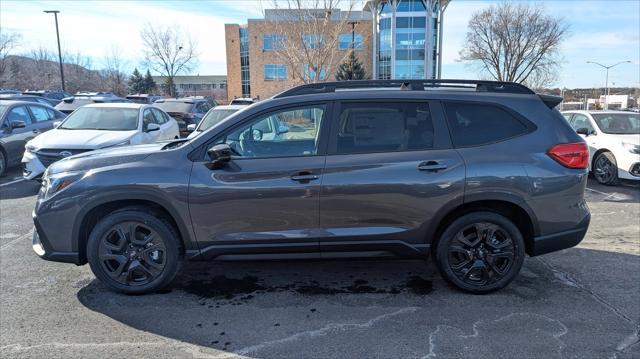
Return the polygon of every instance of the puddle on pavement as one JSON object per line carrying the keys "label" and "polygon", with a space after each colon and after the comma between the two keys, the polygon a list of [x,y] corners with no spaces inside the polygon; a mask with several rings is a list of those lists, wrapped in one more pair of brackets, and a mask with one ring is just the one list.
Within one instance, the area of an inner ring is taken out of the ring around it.
{"label": "puddle on pavement", "polygon": [[[293,292],[303,295],[310,295],[362,294],[366,293],[379,294],[398,294],[405,292],[421,295],[430,294],[433,290],[432,281],[415,275],[408,277],[403,283],[393,286],[386,285],[379,287],[375,286],[363,279],[354,279],[352,283],[345,285],[340,285],[335,281],[328,285],[323,285],[316,281],[297,281],[291,284],[266,286],[257,276],[246,276],[242,278],[231,278],[224,276],[217,276],[201,279],[185,279],[176,283],[174,288],[197,296],[203,299],[209,299],[228,300],[224,303],[220,302],[213,304],[209,304],[209,307],[218,307],[222,304],[240,305],[254,298],[255,294],[281,292]],[[201,302],[201,306],[209,303]]]}

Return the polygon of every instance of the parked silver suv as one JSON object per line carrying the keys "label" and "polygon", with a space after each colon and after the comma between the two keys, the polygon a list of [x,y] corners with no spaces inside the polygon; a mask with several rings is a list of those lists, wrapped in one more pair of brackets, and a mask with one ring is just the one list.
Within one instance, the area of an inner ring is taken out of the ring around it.
{"label": "parked silver suv", "polygon": [[[112,289],[129,293],[146,293],[165,287],[173,280],[183,260],[313,257],[340,258],[350,255],[361,257],[391,257],[425,259],[432,254],[442,275],[452,284],[468,292],[485,293],[504,287],[517,276],[526,254],[533,256],[574,246],[584,238],[591,217],[584,199],[588,162],[588,147],[554,108],[561,98],[538,95],[520,84],[498,82],[451,80],[384,80],[310,84],[293,88],[228,117],[193,139],[96,151],[69,157],[47,168],[34,214],[33,250],[45,259],[82,264],[88,262],[96,276]],[[269,125],[274,118],[288,130],[278,136],[268,136]]]}

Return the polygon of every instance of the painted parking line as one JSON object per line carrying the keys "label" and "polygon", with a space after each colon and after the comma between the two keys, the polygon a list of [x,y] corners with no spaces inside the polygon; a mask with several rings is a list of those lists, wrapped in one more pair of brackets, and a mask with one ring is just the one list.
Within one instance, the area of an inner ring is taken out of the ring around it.
{"label": "painted parking line", "polygon": [[607,193],[593,189],[586,187],[586,191],[587,190],[603,195],[607,196],[611,194],[609,193]]}
{"label": "painted parking line", "polygon": [[2,187],[10,185],[24,181],[26,180],[22,177],[16,177],[18,178],[13,178],[15,179],[9,182],[0,184],[0,187]]}

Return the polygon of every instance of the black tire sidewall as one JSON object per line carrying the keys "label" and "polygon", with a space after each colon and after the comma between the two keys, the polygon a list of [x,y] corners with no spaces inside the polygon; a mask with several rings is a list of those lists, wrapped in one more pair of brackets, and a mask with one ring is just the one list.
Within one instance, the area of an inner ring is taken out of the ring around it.
{"label": "black tire sidewall", "polygon": [[1,149],[0,151],[0,177],[2,177],[3,176],[5,171],[6,171],[7,163],[6,157],[3,151]]}
{"label": "black tire sidewall", "polygon": [[[464,291],[476,294],[480,294],[489,293],[503,288],[516,278],[524,262],[525,252],[525,244],[521,233],[517,226],[509,219],[495,212],[485,211],[480,212],[473,212],[462,216],[451,223],[442,234],[437,244],[436,253],[436,264],[442,276],[451,284]],[[455,235],[466,226],[479,222],[486,222],[495,224],[501,227],[511,236],[514,246],[514,262],[509,272],[500,280],[490,285],[484,287],[471,285],[460,280],[453,272],[449,265],[448,248]]]}
{"label": "black tire sidewall", "polygon": [[[594,160],[594,167],[593,165],[594,175],[595,179],[601,184],[606,185],[616,185],[618,182],[618,168],[616,159],[613,153],[609,151],[602,151]],[[601,181],[597,175],[595,175],[596,171],[596,165],[601,156],[606,156],[615,168],[614,175],[607,181]]]}
{"label": "black tire sidewall", "polygon": [[[87,243],[87,258],[94,275],[109,288],[116,291],[129,294],[141,294],[153,292],[161,289],[169,285],[176,275],[179,270],[181,261],[179,240],[175,231],[170,224],[148,213],[133,209],[115,212],[103,218],[92,230]],[[125,222],[127,221],[138,221],[154,229],[161,237],[166,249],[166,264],[160,276],[151,282],[144,285],[136,286],[130,286],[124,285],[113,280],[103,269],[98,257],[98,251],[100,240],[107,230],[117,223]]]}

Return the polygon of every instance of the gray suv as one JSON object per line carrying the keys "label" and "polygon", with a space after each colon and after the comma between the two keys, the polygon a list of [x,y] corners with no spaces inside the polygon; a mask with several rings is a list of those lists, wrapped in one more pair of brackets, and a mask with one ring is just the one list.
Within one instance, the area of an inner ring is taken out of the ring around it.
{"label": "gray suv", "polygon": [[[33,250],[44,259],[81,264],[89,263],[95,275],[111,289],[128,293],[148,293],[170,285],[184,260],[206,260],[302,258],[385,257],[425,259],[431,254],[444,278],[459,289],[481,294],[503,288],[517,276],[526,255],[534,256],[574,246],[585,236],[591,216],[584,199],[589,154],[586,145],[554,108],[560,101],[558,97],[539,95],[516,83],[452,80],[384,80],[310,84],[296,87],[243,109],[191,140],[107,149],[69,157],[53,164],[45,173],[34,214]],[[284,126],[273,129],[274,118]]]}

